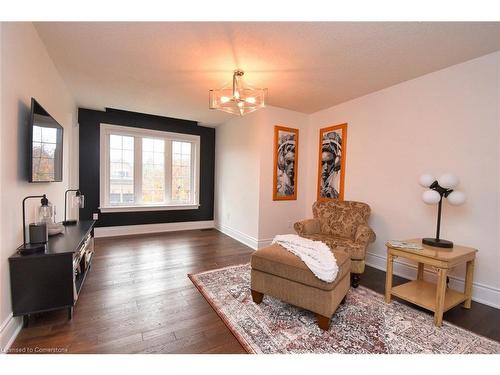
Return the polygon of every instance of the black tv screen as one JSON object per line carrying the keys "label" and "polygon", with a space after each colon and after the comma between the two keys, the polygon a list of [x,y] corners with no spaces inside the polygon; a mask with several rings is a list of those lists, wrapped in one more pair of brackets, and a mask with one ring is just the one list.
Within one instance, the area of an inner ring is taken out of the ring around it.
{"label": "black tv screen", "polygon": [[32,98],[31,103],[31,110],[29,127],[30,137],[30,146],[29,144],[30,155],[29,182],[62,182],[63,156],[63,127],[51,116],[44,109],[36,100]]}

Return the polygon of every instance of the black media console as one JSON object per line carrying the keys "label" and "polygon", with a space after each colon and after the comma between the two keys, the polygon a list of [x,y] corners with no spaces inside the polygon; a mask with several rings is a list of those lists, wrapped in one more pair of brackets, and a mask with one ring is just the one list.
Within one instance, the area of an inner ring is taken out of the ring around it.
{"label": "black media console", "polygon": [[72,319],[73,309],[90,268],[93,254],[93,229],[96,221],[80,221],[75,225],[66,226],[63,233],[50,237],[44,252],[27,255],[14,254],[9,259],[12,306],[14,316],[23,316],[24,327],[29,323],[30,314],[39,313],[64,308],[68,308],[68,318]]}

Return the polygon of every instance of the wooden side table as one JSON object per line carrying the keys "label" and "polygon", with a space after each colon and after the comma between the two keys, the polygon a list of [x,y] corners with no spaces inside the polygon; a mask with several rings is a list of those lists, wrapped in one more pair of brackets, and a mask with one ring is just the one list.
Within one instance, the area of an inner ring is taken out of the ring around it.
{"label": "wooden side table", "polygon": [[[393,247],[387,242],[387,264],[385,298],[386,303],[391,303],[391,295],[402,299],[434,312],[434,322],[436,326],[441,326],[444,312],[463,302],[463,307],[471,308],[472,287],[475,257],[477,250],[473,248],[457,245],[450,249],[442,249],[424,245],[422,250],[405,249]],[[418,262],[417,279],[392,288],[393,259],[400,257]],[[460,292],[447,287],[447,278],[449,269],[466,262],[466,271],[464,292]],[[425,265],[435,268],[438,276],[437,285],[423,280],[424,270]],[[421,239],[412,239],[404,241],[422,244]]]}

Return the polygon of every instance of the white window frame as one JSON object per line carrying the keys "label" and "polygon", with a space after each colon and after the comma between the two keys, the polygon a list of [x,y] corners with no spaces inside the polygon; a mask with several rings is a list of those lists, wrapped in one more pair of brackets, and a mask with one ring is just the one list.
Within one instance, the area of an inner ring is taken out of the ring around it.
{"label": "white window frame", "polygon": [[[200,136],[194,135],[161,131],[100,123],[100,211],[104,213],[115,212],[154,211],[199,209],[200,151]],[[109,203],[110,173],[110,162],[109,137],[111,134],[115,135],[130,136],[134,137],[134,195],[138,194],[142,185],[142,143],[142,138],[160,138],[165,140],[165,146],[164,150],[165,154],[165,197],[171,197],[171,178],[172,160],[171,141],[185,141],[192,143],[191,158],[191,162],[193,166],[191,169],[191,189],[193,196],[193,202],[188,204],[179,204],[172,202],[160,204],[149,204],[137,203],[133,205],[112,205]]]}

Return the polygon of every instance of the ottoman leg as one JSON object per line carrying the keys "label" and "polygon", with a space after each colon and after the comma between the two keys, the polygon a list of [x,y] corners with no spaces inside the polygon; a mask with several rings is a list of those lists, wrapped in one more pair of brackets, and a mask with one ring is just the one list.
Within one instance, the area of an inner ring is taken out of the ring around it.
{"label": "ottoman leg", "polygon": [[353,288],[357,288],[359,285],[360,278],[360,274],[354,273],[352,273],[351,276],[351,284]]}
{"label": "ottoman leg", "polygon": [[330,318],[319,314],[316,314],[317,320],[318,325],[321,329],[326,331],[329,330],[330,322]]}
{"label": "ottoman leg", "polygon": [[264,294],[253,290],[251,290],[252,298],[253,300],[256,304],[260,304],[262,302]]}

